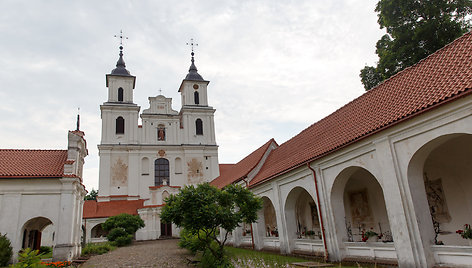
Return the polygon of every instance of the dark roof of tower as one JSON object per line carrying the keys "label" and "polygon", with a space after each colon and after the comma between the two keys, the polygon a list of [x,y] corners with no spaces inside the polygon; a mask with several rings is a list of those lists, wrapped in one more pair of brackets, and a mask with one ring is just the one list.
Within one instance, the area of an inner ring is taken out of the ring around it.
{"label": "dark roof of tower", "polygon": [[127,76],[131,76],[130,72],[126,69],[126,67],[125,63],[123,59],[123,48],[124,47],[120,46],[119,60],[117,61],[116,68],[111,71],[111,74],[114,75]]}
{"label": "dark roof of tower", "polygon": [[194,52],[192,52],[191,55],[191,65],[189,69],[189,73],[186,75],[185,80],[201,81],[205,81],[199,73],[198,75],[198,71],[194,63]]}

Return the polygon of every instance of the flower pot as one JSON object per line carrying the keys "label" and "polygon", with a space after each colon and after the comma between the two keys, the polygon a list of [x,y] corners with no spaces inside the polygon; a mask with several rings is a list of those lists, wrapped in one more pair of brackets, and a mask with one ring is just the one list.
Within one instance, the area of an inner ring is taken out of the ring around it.
{"label": "flower pot", "polygon": [[472,247],[472,239],[467,239],[468,245],[468,246]]}

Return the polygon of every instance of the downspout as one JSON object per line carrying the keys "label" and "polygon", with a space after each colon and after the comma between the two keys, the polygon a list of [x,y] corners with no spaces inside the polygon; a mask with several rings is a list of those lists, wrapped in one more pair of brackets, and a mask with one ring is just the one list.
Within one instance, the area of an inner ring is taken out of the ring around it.
{"label": "downspout", "polygon": [[322,235],[323,239],[324,251],[324,257],[325,261],[328,261],[329,260],[329,256],[326,242],[326,238],[324,224],[320,202],[318,186],[315,170],[310,166],[310,163],[307,163],[307,167],[312,171],[315,185],[315,188],[318,205],[318,209],[321,226]]}
{"label": "downspout", "polygon": [[[253,229],[252,222],[250,226],[251,230],[251,240],[252,248],[254,251],[255,247],[254,240]],[[242,179],[245,183],[246,185],[247,190],[248,188],[248,184],[247,177],[243,177],[243,179]]]}

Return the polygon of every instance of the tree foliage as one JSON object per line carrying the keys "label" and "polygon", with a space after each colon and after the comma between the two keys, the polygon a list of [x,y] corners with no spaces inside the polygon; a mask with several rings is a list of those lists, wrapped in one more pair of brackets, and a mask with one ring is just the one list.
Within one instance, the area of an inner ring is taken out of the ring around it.
{"label": "tree foliage", "polygon": [[6,234],[3,234],[3,236],[0,232],[0,267],[7,266],[13,254],[12,248],[10,240],[6,237]]}
{"label": "tree foliage", "polygon": [[93,189],[92,187],[92,189],[84,198],[84,200],[96,200],[98,195],[98,191]]}
{"label": "tree foliage", "polygon": [[376,54],[380,57],[376,67],[368,66],[361,70],[360,74],[361,80],[366,90],[373,88],[381,82],[402,70],[414,64],[462,35],[471,28],[470,17],[472,13],[472,0],[380,0],[377,4],[375,11],[378,12],[378,22],[381,29],[385,28],[387,33],[376,43]]}
{"label": "tree foliage", "polygon": [[137,215],[132,215],[124,213],[115,216],[110,217],[101,225],[104,230],[109,232],[107,236],[107,240],[114,242],[118,246],[123,246],[131,243],[134,233],[139,229],[145,226],[143,220]]}
{"label": "tree foliage", "polygon": [[[176,195],[169,196],[163,209],[161,215],[162,222],[174,223],[179,227],[183,227],[188,234],[195,236],[203,243],[204,250],[210,254],[217,260],[224,260],[224,245],[227,239],[228,233],[232,231],[243,222],[248,223],[254,223],[257,219],[257,213],[262,207],[262,201],[247,189],[237,185],[230,185],[220,190],[206,183],[195,186],[186,186]],[[218,233],[220,228],[224,228],[225,232],[222,239],[218,239]]]}

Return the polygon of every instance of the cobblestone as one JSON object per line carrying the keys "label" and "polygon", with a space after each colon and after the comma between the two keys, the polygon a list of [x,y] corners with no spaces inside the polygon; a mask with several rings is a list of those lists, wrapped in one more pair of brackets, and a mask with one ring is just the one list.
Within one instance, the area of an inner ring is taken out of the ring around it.
{"label": "cobblestone", "polygon": [[185,249],[181,249],[177,245],[178,240],[174,239],[168,240],[159,240],[153,241],[135,242],[130,246],[119,248],[106,254],[91,257],[87,262],[80,266],[81,268],[104,267],[161,267],[165,268],[178,267],[194,267],[187,264],[186,257],[190,256]]}

